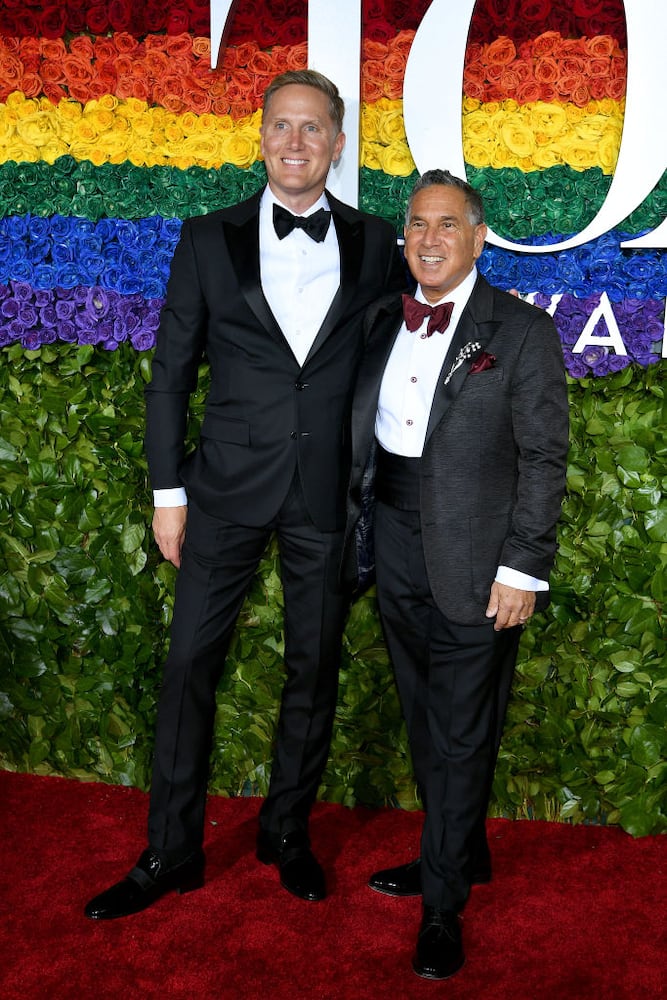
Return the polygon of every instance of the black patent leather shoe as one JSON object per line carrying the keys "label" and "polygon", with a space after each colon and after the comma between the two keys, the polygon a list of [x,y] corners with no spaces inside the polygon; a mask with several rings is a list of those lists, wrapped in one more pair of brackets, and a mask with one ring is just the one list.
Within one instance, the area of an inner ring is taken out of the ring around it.
{"label": "black patent leather shoe", "polygon": [[421,876],[421,859],[418,858],[406,864],[376,872],[371,877],[368,884],[374,890],[390,896],[403,897],[422,895]]}
{"label": "black patent leather shoe", "polygon": [[450,978],[463,966],[465,959],[462,941],[461,927],[458,915],[454,912],[425,905],[415,953],[412,962],[415,973],[424,979],[441,980]]}
{"label": "black patent leather shoe", "polygon": [[[418,858],[406,864],[374,873],[368,883],[369,887],[384,894],[397,897],[405,897],[421,895],[422,890],[421,879],[421,859]],[[492,877],[490,857],[477,863],[471,877],[471,884],[485,884],[491,881]]]}
{"label": "black patent leather shoe", "polygon": [[281,885],[292,894],[299,898],[310,901],[323,900],[326,896],[325,878],[321,867],[311,852],[307,834],[300,830],[295,830],[279,837],[272,835],[266,831],[260,830],[257,841],[257,859],[265,865],[276,864],[279,870]]}
{"label": "black patent leather shoe", "polygon": [[181,894],[201,888],[204,884],[205,856],[200,848],[178,864],[169,867],[155,850],[148,848],[141,855],[137,864],[125,878],[88,902],[84,911],[86,917],[97,920],[112,919],[130,915],[145,909],[151,905],[167,892],[173,890]]}

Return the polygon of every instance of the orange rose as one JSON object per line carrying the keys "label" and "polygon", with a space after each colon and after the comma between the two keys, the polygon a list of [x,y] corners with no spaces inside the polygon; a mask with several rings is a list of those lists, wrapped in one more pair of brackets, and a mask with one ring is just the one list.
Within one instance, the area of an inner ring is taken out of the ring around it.
{"label": "orange rose", "polygon": [[466,46],[465,63],[467,64],[479,61],[481,60],[483,56],[484,46],[480,43],[471,43]]}
{"label": "orange rose", "polygon": [[237,66],[246,66],[252,59],[258,47],[255,42],[244,42],[236,48],[236,54]]}
{"label": "orange rose", "polygon": [[75,84],[82,86],[89,83],[92,76],[92,67],[90,62],[84,59],[70,53],[63,58],[62,65],[62,74],[61,79],[67,80],[69,84]]}
{"label": "orange rose", "polygon": [[230,103],[230,115],[236,120],[250,116],[253,112],[255,110],[251,103],[239,97]]}
{"label": "orange rose", "polygon": [[113,39],[118,52],[123,54],[127,54],[131,53],[138,57],[140,51],[143,55],[143,47],[133,36],[126,32],[117,32],[113,34]]}
{"label": "orange rose", "polygon": [[619,101],[624,98],[626,90],[626,81],[625,77],[611,78],[606,81],[606,92],[608,97],[615,101]]}
{"label": "orange rose", "polygon": [[362,100],[367,103],[373,103],[385,96],[384,87],[381,81],[366,79],[362,78]]}
{"label": "orange rose", "polygon": [[165,45],[167,53],[171,56],[189,56],[193,50],[193,40],[191,35],[187,32],[166,36]]}
{"label": "orange rose", "polygon": [[392,39],[388,42],[389,51],[403,54],[406,61],[412,46],[416,31],[403,29]]}
{"label": "orange rose", "polygon": [[382,61],[386,57],[388,50],[388,46],[383,43],[367,38],[363,40],[362,49],[362,61]]}
{"label": "orange rose", "polygon": [[207,114],[211,112],[212,103],[210,95],[198,88],[188,92],[188,103],[190,108],[200,115]]}
{"label": "orange rose", "polygon": [[288,69],[302,69],[307,67],[307,43],[304,42],[290,47],[288,58]]}
{"label": "orange rose", "polygon": [[90,59],[91,63],[95,56],[95,48],[89,35],[75,35],[69,42],[69,49],[73,54],[81,59]]}
{"label": "orange rose", "polygon": [[550,57],[541,57],[535,66],[534,76],[537,83],[542,85],[545,84],[549,85],[555,83],[559,76],[559,69],[557,61]]}
{"label": "orange rose", "polygon": [[464,92],[467,97],[483,101],[485,96],[485,84],[474,78],[467,78],[464,74]]}
{"label": "orange rose", "polygon": [[504,66],[512,62],[516,56],[516,49],[513,41],[509,38],[505,36],[500,36],[488,45],[485,52],[485,60],[488,64]]}
{"label": "orange rose", "polygon": [[117,56],[117,51],[112,39],[104,37],[98,37],[95,42],[94,47],[94,56],[97,61],[115,60]]}
{"label": "orange rose", "polygon": [[21,90],[21,82],[24,70],[22,62],[17,57],[2,53],[0,60],[0,80],[2,84],[3,91],[7,94],[15,90]]}
{"label": "orange rose", "polygon": [[591,98],[590,90],[587,81],[581,79],[572,90],[570,100],[578,107],[583,107],[588,103]]}
{"label": "orange rose", "polygon": [[44,82],[42,86],[42,91],[52,104],[57,104],[67,96],[67,91],[61,86],[54,83]]}
{"label": "orange rose", "polygon": [[[212,99],[211,106],[211,112],[217,116],[230,115],[231,113],[231,108],[229,102],[224,95]],[[251,112],[247,110],[242,113],[247,114]]]}
{"label": "orange rose", "polygon": [[517,101],[522,104],[535,102],[543,100],[542,93],[542,86],[533,79],[529,79],[519,84],[517,89],[516,96]]}
{"label": "orange rose", "polygon": [[540,100],[545,103],[556,103],[559,99],[559,93],[555,85],[551,83],[540,83],[540,93],[541,95]]}
{"label": "orange rose", "polygon": [[394,81],[398,80],[402,82],[405,76],[406,58],[402,52],[390,52],[384,62],[385,76]]}
{"label": "orange rose", "polygon": [[173,73],[176,72],[173,65],[173,62],[166,53],[155,50],[147,52],[143,60],[141,61],[146,73],[157,80],[169,72]]}
{"label": "orange rose", "polygon": [[253,73],[268,76],[272,76],[274,72],[274,62],[270,54],[262,50],[258,50],[253,53],[251,58],[248,62],[248,70]]}
{"label": "orange rose", "polygon": [[609,58],[620,51],[618,44],[612,36],[606,35],[597,35],[585,40],[586,51],[593,57],[605,58]]}
{"label": "orange rose", "polygon": [[38,74],[30,72],[24,73],[21,84],[21,89],[27,98],[33,98],[38,96],[43,91],[43,85],[41,77]]}
{"label": "orange rose", "polygon": [[386,79],[384,86],[384,96],[390,100],[395,100],[393,101],[401,100],[403,95],[403,78],[398,78],[394,79]]}
{"label": "orange rose", "polygon": [[535,38],[532,44],[532,54],[534,59],[540,59],[546,56],[553,56],[561,42],[561,36],[559,32],[555,31],[547,31]]}
{"label": "orange rose", "polygon": [[40,39],[40,50],[42,58],[46,60],[59,60],[63,58],[66,52],[66,48],[62,39]]}
{"label": "orange rose", "polygon": [[210,38],[203,36],[198,36],[191,39],[191,45],[192,53],[197,57],[208,61],[210,57],[211,47]]}
{"label": "orange rose", "polygon": [[41,76],[44,82],[48,82],[51,84],[60,84],[66,81],[65,67],[60,60],[56,60],[48,59],[43,62],[41,68]]}

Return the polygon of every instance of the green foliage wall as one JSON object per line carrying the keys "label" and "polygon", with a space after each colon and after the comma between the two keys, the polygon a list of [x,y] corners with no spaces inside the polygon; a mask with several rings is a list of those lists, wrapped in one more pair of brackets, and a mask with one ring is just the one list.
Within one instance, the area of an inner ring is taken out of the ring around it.
{"label": "green foliage wall", "polygon": [[[5,348],[0,363],[0,765],[8,769],[59,774],[148,787],[155,706],[171,608],[174,569],[159,560],[150,533],[151,508],[143,452],[143,387],[150,361],[124,345],[115,353],[61,344],[34,352]],[[571,381],[572,444],[551,610],[533,620],[522,641],[517,677],[494,788],[493,812],[508,816],[618,823],[635,836],[667,830],[667,649],[664,602],[667,585],[667,459],[663,366],[629,369],[609,378]],[[417,806],[398,703],[371,592],[353,606],[347,630],[336,729],[322,797],[347,804]],[[282,675],[281,593],[275,550],[270,549],[245,605],[220,691],[210,790],[229,795],[265,793]]]}

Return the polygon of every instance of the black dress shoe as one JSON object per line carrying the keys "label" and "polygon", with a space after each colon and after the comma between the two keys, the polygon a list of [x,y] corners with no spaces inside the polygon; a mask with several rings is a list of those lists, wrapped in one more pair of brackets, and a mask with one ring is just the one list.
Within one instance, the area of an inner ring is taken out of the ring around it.
{"label": "black dress shoe", "polygon": [[465,959],[462,942],[461,926],[458,916],[455,912],[425,905],[415,953],[412,962],[415,973],[423,978],[434,980],[447,979],[453,975],[463,966]]}
{"label": "black dress shoe", "polygon": [[300,830],[294,830],[280,837],[271,834],[261,829],[257,841],[257,859],[264,864],[276,864],[279,870],[281,885],[288,891],[299,898],[310,901],[317,901],[326,898],[326,890],[324,874],[321,867],[311,852],[307,834]]}
{"label": "black dress shoe", "polygon": [[[421,895],[422,890],[421,881],[421,859],[418,858],[406,864],[374,873],[367,884],[374,890],[391,896],[404,897]],[[471,878],[472,884],[484,884],[490,882],[492,877],[490,857],[483,861],[479,861],[476,865]]]}
{"label": "black dress shoe", "polygon": [[420,858],[394,868],[382,870],[373,874],[368,883],[371,888],[386,895],[401,897],[416,896],[422,894],[421,875],[421,860]]}
{"label": "black dress shoe", "polygon": [[201,888],[204,884],[205,857],[201,848],[195,851],[179,864],[168,866],[155,850],[148,848],[142,853],[136,866],[125,878],[91,900],[86,906],[84,912],[88,918],[97,920],[118,918],[138,912],[148,907],[168,891],[175,890],[180,894]]}

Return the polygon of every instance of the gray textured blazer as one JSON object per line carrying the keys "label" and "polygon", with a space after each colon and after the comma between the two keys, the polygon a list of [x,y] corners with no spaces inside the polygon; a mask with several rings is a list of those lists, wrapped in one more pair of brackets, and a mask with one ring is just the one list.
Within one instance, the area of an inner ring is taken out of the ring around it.
{"label": "gray textured blazer", "polygon": [[[421,466],[421,526],[428,576],[435,602],[447,617],[464,625],[484,623],[490,590],[499,564],[544,580],[549,577],[556,551],[556,527],[564,491],[568,442],[568,398],[561,344],[553,322],[547,313],[489,285],[480,275],[456,330],[438,382],[430,416]],[[356,385],[352,415],[352,467],[348,505],[348,539],[361,512],[363,479],[373,452],[375,416],[382,375],[402,320],[400,295],[385,297],[369,309],[366,321],[366,348]],[[470,369],[482,351],[494,356],[493,366],[473,375]],[[479,345],[463,363],[446,379],[465,345]],[[548,605],[548,593],[537,594],[537,610]]]}

